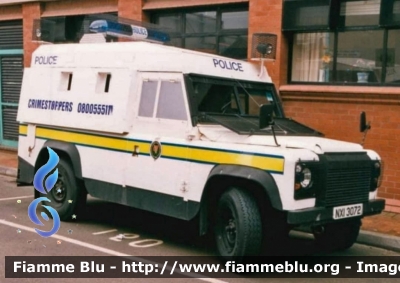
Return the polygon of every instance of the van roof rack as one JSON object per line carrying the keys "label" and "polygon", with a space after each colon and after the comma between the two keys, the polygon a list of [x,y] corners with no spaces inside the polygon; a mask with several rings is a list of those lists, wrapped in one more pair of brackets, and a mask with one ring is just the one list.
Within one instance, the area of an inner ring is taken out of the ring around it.
{"label": "van roof rack", "polygon": [[115,16],[110,14],[95,14],[91,15],[73,16],[75,20],[71,21],[68,16],[64,17],[43,18],[34,20],[32,40],[41,43],[57,43],[104,42],[100,36],[92,36],[98,34],[102,34],[106,42],[125,41],[143,41],[163,44],[170,41],[170,37],[165,28],[152,24]]}

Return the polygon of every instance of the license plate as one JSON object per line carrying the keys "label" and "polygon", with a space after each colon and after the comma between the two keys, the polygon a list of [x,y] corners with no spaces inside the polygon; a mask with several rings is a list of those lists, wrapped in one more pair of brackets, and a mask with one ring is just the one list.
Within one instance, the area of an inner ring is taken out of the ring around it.
{"label": "license plate", "polygon": [[363,214],[363,205],[361,204],[356,204],[352,205],[348,205],[344,206],[334,207],[333,212],[333,219],[340,219],[354,217],[359,216]]}

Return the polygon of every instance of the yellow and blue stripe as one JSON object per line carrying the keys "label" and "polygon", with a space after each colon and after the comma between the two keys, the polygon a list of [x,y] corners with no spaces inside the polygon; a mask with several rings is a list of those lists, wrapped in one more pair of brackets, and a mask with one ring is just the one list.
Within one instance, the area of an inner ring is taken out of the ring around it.
{"label": "yellow and blue stripe", "polygon": [[[213,165],[222,164],[243,165],[258,168],[272,173],[283,174],[284,170],[284,156],[272,155],[223,149],[202,147],[162,142],[162,153],[160,158],[171,159]],[[134,147],[138,146],[140,151],[139,155],[150,156],[150,150],[151,140],[143,140],[108,136],[106,135],[74,131],[40,126],[36,128],[36,138],[46,140],[57,140],[72,143],[77,145],[121,152],[132,154]],[[19,136],[27,136],[27,125],[21,124],[19,128]]]}

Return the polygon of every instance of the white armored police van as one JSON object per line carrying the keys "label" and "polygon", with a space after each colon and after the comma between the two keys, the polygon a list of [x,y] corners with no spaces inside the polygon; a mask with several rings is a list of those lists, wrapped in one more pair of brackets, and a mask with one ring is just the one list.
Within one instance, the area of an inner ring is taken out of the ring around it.
{"label": "white armored police van", "polygon": [[[17,119],[20,123],[18,152],[19,166],[17,182],[21,185],[32,184],[35,172],[49,160],[48,146],[60,156],[58,182],[47,196],[63,220],[69,220],[85,203],[87,194],[105,200],[188,221],[196,221],[200,235],[214,233],[218,253],[226,258],[239,260],[245,256],[259,254],[296,227],[303,226],[311,228],[317,243],[337,250],[349,248],[356,240],[363,217],[379,213],[384,209],[385,201],[376,197],[381,177],[381,160],[377,153],[358,144],[328,139],[320,133],[285,116],[281,102],[267,71],[257,64],[143,41],[127,42],[64,44],[43,44],[33,53],[31,67],[25,69]],[[275,56],[275,45],[261,41],[253,49],[263,56]],[[102,33],[112,32],[118,26],[105,22],[96,23]],[[363,132],[368,127],[362,114],[361,125]],[[142,32],[143,37],[150,35],[150,31]]]}

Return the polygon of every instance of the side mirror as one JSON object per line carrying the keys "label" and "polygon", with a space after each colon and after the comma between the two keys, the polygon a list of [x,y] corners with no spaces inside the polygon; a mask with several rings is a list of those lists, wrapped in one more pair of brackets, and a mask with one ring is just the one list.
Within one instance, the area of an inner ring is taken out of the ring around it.
{"label": "side mirror", "polygon": [[360,117],[360,132],[365,132],[365,131],[370,129],[371,128],[369,124],[367,124],[366,119],[366,114],[363,110],[363,112],[361,112]]}
{"label": "side mirror", "polygon": [[259,118],[259,128],[262,129],[263,129],[273,124],[273,119],[274,105],[270,104],[265,104],[267,105],[261,105],[260,109]]}

